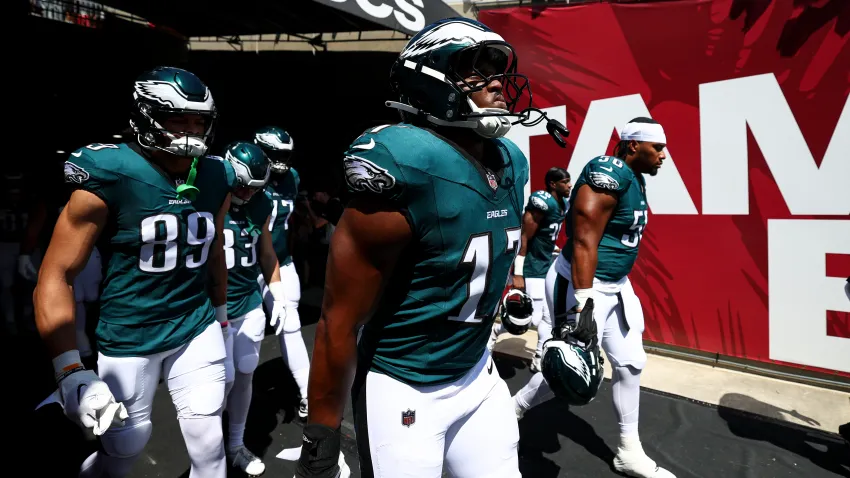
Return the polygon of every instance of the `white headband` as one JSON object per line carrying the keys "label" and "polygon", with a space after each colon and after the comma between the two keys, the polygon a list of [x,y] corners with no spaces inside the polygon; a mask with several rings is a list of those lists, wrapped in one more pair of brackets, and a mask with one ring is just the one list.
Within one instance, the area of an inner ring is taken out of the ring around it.
{"label": "white headband", "polygon": [[661,125],[656,123],[627,123],[620,134],[620,139],[624,141],[634,140],[639,141],[644,141],[656,143],[667,143],[666,136]]}

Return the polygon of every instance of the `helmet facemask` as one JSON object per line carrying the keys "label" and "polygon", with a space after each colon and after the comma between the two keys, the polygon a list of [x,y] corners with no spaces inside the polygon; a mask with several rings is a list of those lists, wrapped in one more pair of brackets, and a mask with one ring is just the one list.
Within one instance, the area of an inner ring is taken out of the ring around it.
{"label": "helmet facemask", "polygon": [[[134,111],[130,123],[137,136],[140,145],[148,149],[156,149],[182,157],[199,157],[205,155],[208,149],[208,143],[212,140],[217,114],[214,108],[210,111],[203,111],[188,109],[161,108],[144,101],[139,101],[137,96]],[[199,134],[191,131],[174,131],[166,128],[166,124],[171,117],[189,115],[201,117],[203,124],[203,133]]]}

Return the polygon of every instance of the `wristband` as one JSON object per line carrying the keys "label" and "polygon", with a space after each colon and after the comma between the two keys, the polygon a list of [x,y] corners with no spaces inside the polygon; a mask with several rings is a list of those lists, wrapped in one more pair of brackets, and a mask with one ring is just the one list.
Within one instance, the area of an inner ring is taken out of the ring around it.
{"label": "wristband", "polygon": [[69,350],[59,355],[53,359],[53,363],[55,378],[57,383],[73,373],[80,371],[85,370],[81,360],[80,355],[78,350]]}
{"label": "wristband", "polygon": [[593,294],[593,288],[588,288],[586,289],[579,289],[575,290],[575,297],[578,303],[577,308],[578,311],[582,310],[585,304],[588,299],[592,298]]}
{"label": "wristband", "polygon": [[519,255],[517,255],[514,262],[514,275],[519,276],[523,276],[523,271],[525,256]]}
{"label": "wristband", "polygon": [[284,301],[285,299],[284,286],[282,282],[283,281],[274,282],[268,285],[269,289],[272,296],[275,301]]}

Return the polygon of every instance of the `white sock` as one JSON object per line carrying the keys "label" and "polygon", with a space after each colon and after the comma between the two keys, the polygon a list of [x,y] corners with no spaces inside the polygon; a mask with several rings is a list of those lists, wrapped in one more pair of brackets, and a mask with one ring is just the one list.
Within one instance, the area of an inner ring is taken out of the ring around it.
{"label": "white sock", "polygon": [[545,318],[538,324],[538,340],[536,354],[542,358],[542,354],[543,344],[548,340],[552,338],[552,326]]}
{"label": "white sock", "polygon": [[527,384],[514,395],[514,401],[524,412],[531,408],[555,397],[548,384],[544,379],[542,373],[536,373],[531,378]]}
{"label": "white sock", "polygon": [[229,417],[229,426],[228,451],[244,445],[244,433],[245,429],[252,396],[252,381],[253,373],[249,374],[237,373],[227,401],[227,409]]}
{"label": "white sock", "polygon": [[[640,391],[640,375],[641,371],[629,366],[618,366],[613,368],[612,387],[614,408],[618,416],[621,436],[638,436],[639,409]],[[621,438],[621,443],[624,443]]]}
{"label": "white sock", "polygon": [[284,358],[285,362],[288,366],[299,388],[302,398],[307,398],[307,388],[309,377],[309,367],[310,369],[309,356],[300,330],[292,333],[283,333],[280,338],[282,351],[285,351]]}

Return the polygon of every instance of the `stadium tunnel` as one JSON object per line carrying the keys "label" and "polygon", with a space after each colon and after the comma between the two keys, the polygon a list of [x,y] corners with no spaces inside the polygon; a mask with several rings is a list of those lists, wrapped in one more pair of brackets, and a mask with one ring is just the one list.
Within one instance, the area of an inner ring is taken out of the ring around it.
{"label": "stadium tunnel", "polygon": [[441,0],[426,0],[413,16],[396,10],[382,19],[359,8],[361,2],[321,0],[165,1],[134,2],[127,0],[28,0],[29,6],[23,21],[27,37],[22,59],[35,90],[45,93],[28,100],[26,125],[43,123],[46,116],[54,126],[49,134],[29,127],[23,133],[39,158],[52,158],[51,165],[65,160],[69,152],[85,144],[119,142],[128,125],[132,81],[140,72],[157,65],[179,66],[195,73],[210,87],[220,115],[212,151],[215,155],[228,142],[248,138],[254,129],[269,124],[286,128],[297,142],[294,160],[306,187],[334,188],[339,178],[331,179],[328,171],[336,171],[344,148],[367,127],[398,121],[397,113],[383,106],[386,99],[393,99],[388,83],[389,67],[418,24],[458,14]]}

